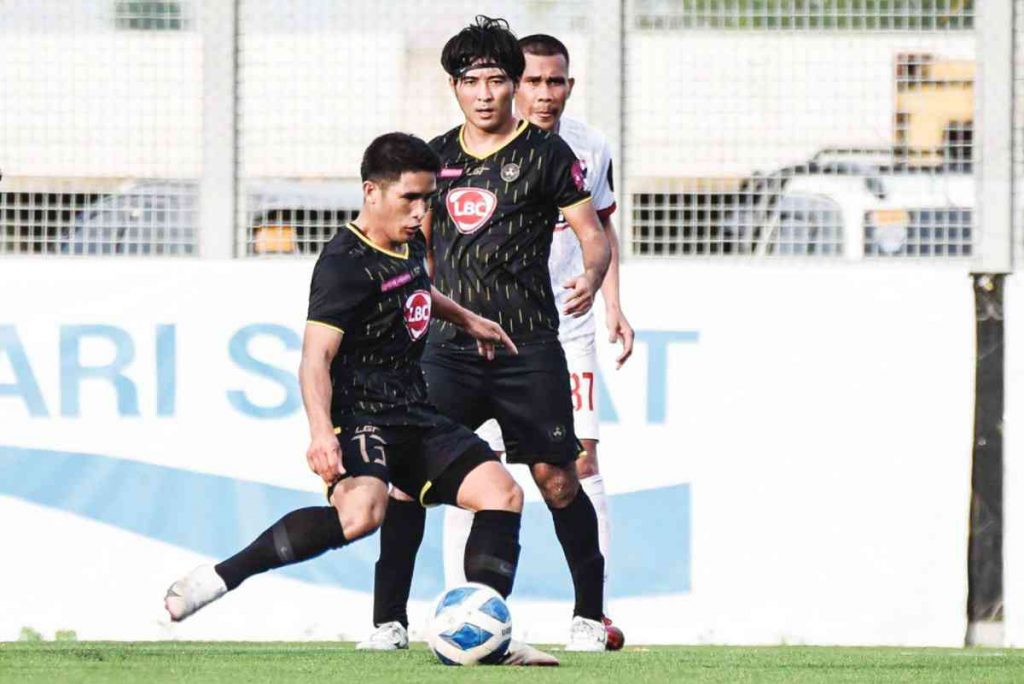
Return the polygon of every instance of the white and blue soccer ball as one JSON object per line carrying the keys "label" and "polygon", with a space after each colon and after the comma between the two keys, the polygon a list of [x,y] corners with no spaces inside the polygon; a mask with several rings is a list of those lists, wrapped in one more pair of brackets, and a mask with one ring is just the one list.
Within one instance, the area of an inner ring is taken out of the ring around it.
{"label": "white and blue soccer ball", "polygon": [[438,601],[428,627],[428,642],[438,659],[445,665],[465,666],[479,664],[497,664],[508,650],[511,638],[512,628],[510,610],[500,594],[491,588],[477,583],[466,583],[446,590]]}

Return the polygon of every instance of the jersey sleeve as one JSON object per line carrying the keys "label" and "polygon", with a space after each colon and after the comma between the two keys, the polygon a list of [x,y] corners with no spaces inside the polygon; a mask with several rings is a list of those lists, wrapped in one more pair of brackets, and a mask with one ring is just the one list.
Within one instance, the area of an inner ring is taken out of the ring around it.
{"label": "jersey sleeve", "polygon": [[606,142],[602,145],[597,165],[598,167],[594,172],[591,190],[595,209],[602,218],[609,216],[616,210],[616,201],[614,193],[612,176],[613,172],[610,146]]}
{"label": "jersey sleeve", "polygon": [[318,261],[314,269],[310,289],[307,321],[327,326],[343,333],[351,329],[358,321],[359,309],[370,293],[369,281],[366,274],[346,260],[338,257],[324,257]]}
{"label": "jersey sleeve", "polygon": [[548,195],[553,197],[559,209],[566,209],[590,199],[590,193],[586,190],[584,173],[582,164],[565,141],[556,135],[552,135],[549,147],[549,158],[545,164],[544,185]]}

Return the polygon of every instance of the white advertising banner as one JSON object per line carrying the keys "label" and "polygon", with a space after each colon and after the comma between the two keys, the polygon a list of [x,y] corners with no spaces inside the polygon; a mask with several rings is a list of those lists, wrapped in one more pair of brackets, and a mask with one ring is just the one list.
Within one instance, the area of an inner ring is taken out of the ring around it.
{"label": "white advertising banner", "polygon": [[[965,629],[966,555],[973,411],[973,306],[970,279],[956,271],[905,267],[807,268],[631,261],[623,267],[624,309],[638,333],[636,353],[621,371],[614,370],[615,348],[599,333],[600,371],[593,384],[602,422],[600,456],[613,515],[607,608],[632,643],[841,644],[961,645]],[[225,599],[178,626],[161,622],[163,590],[194,565],[234,553],[288,510],[323,502],[319,480],[305,467],[306,426],[296,379],[311,262],[11,260],[0,266],[0,506],[6,552],[0,567],[0,639],[14,639],[25,626],[47,634],[70,628],[82,639],[355,639],[368,633],[376,538],[250,580]],[[571,582],[547,511],[528,483],[520,571],[511,603],[517,632],[536,641],[564,641],[571,612]],[[417,567],[410,613],[414,635],[420,634],[430,600],[442,590],[441,511],[431,511]]]}

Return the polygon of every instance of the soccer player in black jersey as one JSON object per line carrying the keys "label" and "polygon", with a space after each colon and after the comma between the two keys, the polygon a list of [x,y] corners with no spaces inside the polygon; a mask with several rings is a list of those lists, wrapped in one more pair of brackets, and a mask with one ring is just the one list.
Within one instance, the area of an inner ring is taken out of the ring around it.
{"label": "soccer player in black jersey", "polygon": [[[201,566],[170,586],[164,603],[173,621],[181,620],[257,573],[311,558],[369,535],[381,525],[387,507],[389,482],[418,497],[419,505],[448,504],[466,507],[485,520],[467,544],[467,579],[490,586],[506,597],[512,589],[518,555],[522,491],[480,438],[431,407],[419,363],[432,314],[457,327],[474,341],[474,353],[493,360],[498,343],[514,356],[516,347],[499,325],[465,309],[432,287],[425,267],[426,246],[419,228],[435,190],[440,159],[421,139],[394,132],[377,138],[365,151],[361,170],[364,199],[362,212],[324,247],[313,272],[299,375],[312,439],[306,456],[310,468],[326,482],[329,506],[303,508],[286,514],[242,551],[214,566]],[[510,653],[513,660],[558,664],[548,656],[519,643]]]}
{"label": "soccer player in black jersey", "polygon": [[[424,228],[430,239],[435,286],[462,306],[500,323],[520,350],[517,356],[499,351],[491,364],[479,363],[471,336],[448,322],[434,321],[423,362],[431,401],[448,417],[474,430],[489,418],[497,419],[505,440],[508,462],[528,464],[551,514],[574,581],[576,601],[567,650],[604,651],[606,634],[603,622],[603,566],[594,507],[580,486],[574,464],[579,453],[574,432],[567,366],[558,338],[558,314],[550,283],[548,261],[553,230],[560,210],[582,244],[584,270],[566,286],[573,291],[564,313],[581,314],[589,310],[610,261],[609,245],[584,185],[582,168],[568,145],[556,135],[513,116],[512,101],[525,64],[521,48],[505,21],[479,17],[445,44],[441,61],[465,117],[464,123],[430,142],[443,160],[437,192]],[[374,616],[378,631],[402,632],[408,621],[405,610],[416,552],[422,539],[424,511],[394,492],[382,534],[381,555],[377,565]],[[383,650],[402,646],[377,632],[359,647]]]}

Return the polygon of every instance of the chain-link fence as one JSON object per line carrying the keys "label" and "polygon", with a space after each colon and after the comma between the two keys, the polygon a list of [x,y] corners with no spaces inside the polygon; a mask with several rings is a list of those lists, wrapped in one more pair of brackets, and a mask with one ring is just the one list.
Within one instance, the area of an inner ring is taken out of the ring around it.
{"label": "chain-link fence", "polygon": [[[402,0],[388,3],[320,2],[305,0],[244,0],[239,18],[240,182],[238,244],[243,255],[314,253],[343,223],[351,219],[362,201],[357,172],[363,148],[376,136],[388,130],[405,130],[429,139],[455,126],[462,119],[438,60],[444,42],[479,13],[506,18],[519,35],[542,31],[559,35],[569,47],[578,84],[569,110],[584,117],[588,109],[588,93],[600,79],[602,54],[590,28],[601,17],[593,15],[597,3],[588,0],[538,1],[517,3],[453,1],[424,4]],[[268,204],[268,184],[276,187]]]}
{"label": "chain-link fence", "polygon": [[626,164],[631,201],[631,235],[634,254],[657,256],[814,256],[826,258],[971,257],[974,184],[972,175],[973,95],[975,41],[973,2],[908,2],[709,0],[634,0],[627,23]]}
{"label": "chain-link fence", "polygon": [[[430,139],[462,119],[438,61],[443,42],[477,13],[507,17],[516,33],[551,32],[569,45],[577,84],[567,113],[596,125],[612,142],[617,158],[620,226],[628,255],[716,258],[789,256],[841,260],[914,258],[971,262],[977,255],[974,128],[977,26],[974,0],[571,0],[391,2],[312,0],[251,0],[207,4],[192,0],[3,0],[0,4],[0,171],[0,253],[130,255],[194,255],[214,232],[231,256],[312,255],[360,208],[359,156],[370,139],[387,130],[406,130]],[[228,87],[211,88],[208,42],[225,26],[236,47],[227,51]],[[229,177],[209,183],[209,168],[227,149],[233,161]],[[989,65],[986,74],[1012,82],[1012,65]],[[227,140],[209,133],[216,117],[228,117]],[[230,210],[216,221],[199,209],[221,203]]]}
{"label": "chain-link fence", "polygon": [[0,157],[0,253],[194,255],[197,245],[196,182],[202,170],[201,36],[191,3],[60,0],[7,0],[0,5]]}

